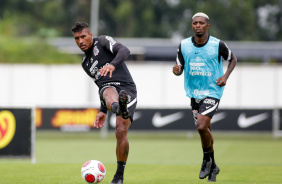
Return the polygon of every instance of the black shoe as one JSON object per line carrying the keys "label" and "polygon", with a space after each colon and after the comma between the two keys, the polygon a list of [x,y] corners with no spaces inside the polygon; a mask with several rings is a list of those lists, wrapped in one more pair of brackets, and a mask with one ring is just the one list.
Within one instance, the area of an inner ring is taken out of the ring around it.
{"label": "black shoe", "polygon": [[213,169],[211,169],[211,170],[208,177],[208,182],[216,182],[216,175],[219,174],[220,170],[218,166],[217,166]]}
{"label": "black shoe", "polygon": [[128,97],[126,91],[122,90],[121,90],[119,94],[119,115],[124,119],[128,119],[130,117],[127,107]]}
{"label": "black shoe", "polygon": [[203,160],[202,166],[199,174],[199,178],[202,179],[206,178],[209,174],[211,170],[212,161],[211,157],[209,162],[208,162],[205,160]]}
{"label": "black shoe", "polygon": [[113,179],[112,182],[109,184],[123,184],[123,181],[121,179],[114,181]]}

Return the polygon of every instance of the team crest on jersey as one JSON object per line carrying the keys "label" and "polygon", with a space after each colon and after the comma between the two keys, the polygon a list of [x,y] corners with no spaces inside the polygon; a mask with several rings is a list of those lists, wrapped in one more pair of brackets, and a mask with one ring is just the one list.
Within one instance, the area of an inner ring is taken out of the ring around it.
{"label": "team crest on jersey", "polygon": [[99,54],[99,50],[96,45],[93,50],[94,56],[97,56]]}

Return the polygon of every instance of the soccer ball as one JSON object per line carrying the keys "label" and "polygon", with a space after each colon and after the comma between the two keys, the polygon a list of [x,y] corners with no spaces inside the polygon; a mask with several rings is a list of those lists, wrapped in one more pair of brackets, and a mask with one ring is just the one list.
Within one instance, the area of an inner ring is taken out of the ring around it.
{"label": "soccer ball", "polygon": [[97,183],[101,182],[104,178],[106,173],[106,169],[105,167],[100,161],[96,160],[89,160],[82,166],[81,171],[81,175],[84,180],[88,183]]}

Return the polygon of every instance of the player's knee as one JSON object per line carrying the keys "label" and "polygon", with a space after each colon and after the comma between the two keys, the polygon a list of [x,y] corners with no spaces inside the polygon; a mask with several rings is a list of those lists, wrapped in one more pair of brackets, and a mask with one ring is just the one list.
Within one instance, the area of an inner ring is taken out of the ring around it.
{"label": "player's knee", "polygon": [[115,130],[116,136],[117,139],[121,139],[127,135],[127,128],[126,127],[121,125],[122,126],[117,126]]}
{"label": "player's knee", "polygon": [[117,101],[118,97],[118,93],[115,88],[111,87],[107,88],[106,88],[103,93],[103,97],[105,100],[107,104],[107,105],[111,105],[114,101]]}
{"label": "player's knee", "polygon": [[199,133],[203,133],[207,131],[207,126],[203,123],[199,123],[198,121],[197,125],[197,129]]}

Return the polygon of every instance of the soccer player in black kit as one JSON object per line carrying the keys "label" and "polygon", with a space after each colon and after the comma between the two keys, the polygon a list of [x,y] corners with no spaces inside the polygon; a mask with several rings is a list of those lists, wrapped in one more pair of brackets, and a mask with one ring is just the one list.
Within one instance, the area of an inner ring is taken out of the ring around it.
{"label": "soccer player in black kit", "polygon": [[129,151],[129,143],[127,135],[128,130],[133,120],[134,113],[137,103],[137,93],[136,86],[124,61],[126,60],[130,53],[127,47],[124,46],[109,36],[99,36],[94,38],[87,23],[82,23],[78,22],[73,26],[72,30],[75,41],[78,47],[85,53],[82,62],[82,66],[85,71],[93,80],[99,88],[100,102],[101,100],[100,110],[94,121],[94,127],[97,128],[103,127],[107,114],[107,110],[109,110],[116,114],[116,126],[115,131],[117,143],[116,147],[117,169],[111,184],[123,184],[124,174],[124,170]]}

